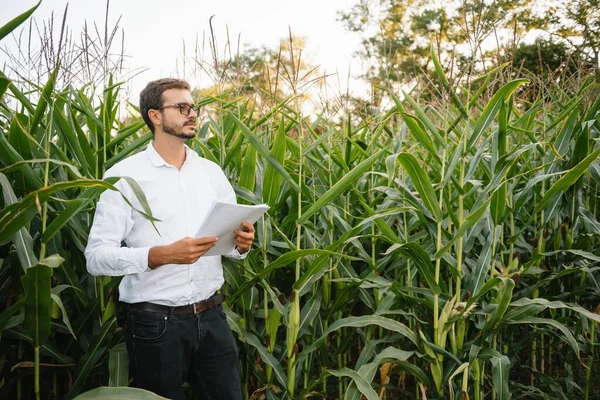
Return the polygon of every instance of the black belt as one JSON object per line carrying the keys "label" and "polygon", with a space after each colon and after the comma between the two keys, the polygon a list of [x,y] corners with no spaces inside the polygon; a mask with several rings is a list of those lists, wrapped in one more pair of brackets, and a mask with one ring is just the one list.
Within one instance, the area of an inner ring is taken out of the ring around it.
{"label": "black belt", "polygon": [[152,312],[168,314],[195,314],[200,313],[215,307],[224,302],[224,295],[220,294],[216,294],[207,299],[203,300],[199,302],[183,306],[177,306],[173,307],[151,303],[148,302],[134,303],[129,304],[129,307],[141,310]]}

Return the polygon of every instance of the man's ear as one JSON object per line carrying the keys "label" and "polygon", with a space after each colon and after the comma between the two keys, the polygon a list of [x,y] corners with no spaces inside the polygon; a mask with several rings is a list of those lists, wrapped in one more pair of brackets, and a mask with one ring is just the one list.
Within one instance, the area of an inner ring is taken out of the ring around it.
{"label": "man's ear", "polygon": [[162,116],[159,110],[154,109],[150,109],[149,111],[148,109],[148,115],[154,126],[160,126],[162,123]]}

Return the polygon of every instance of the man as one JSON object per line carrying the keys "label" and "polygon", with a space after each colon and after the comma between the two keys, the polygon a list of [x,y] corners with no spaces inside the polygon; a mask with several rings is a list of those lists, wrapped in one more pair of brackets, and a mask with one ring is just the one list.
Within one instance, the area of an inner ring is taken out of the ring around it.
{"label": "man", "polygon": [[[127,318],[124,331],[133,386],[146,389],[168,398],[183,399],[181,384],[186,380],[211,399],[241,399],[241,387],[236,344],[222,309],[223,296],[216,293],[224,281],[220,256],[203,256],[218,241],[217,237],[194,237],[212,203],[217,200],[236,203],[234,190],[219,166],[199,156],[185,145],[185,140],[195,137],[197,111],[187,82],[175,79],[160,79],[149,83],[140,95],[140,112],[155,138],[145,150],[116,164],[105,173],[105,177],[126,176],[133,178],[143,190],[154,216],[161,221],[152,223],[135,210],[142,207],[124,178],[115,183],[120,192],[106,191],[100,197],[85,252],[88,270],[92,275],[124,276],[119,287],[120,301],[127,303]],[[236,230],[229,257],[244,259],[253,241],[255,232],[252,224],[243,222],[244,230]]]}

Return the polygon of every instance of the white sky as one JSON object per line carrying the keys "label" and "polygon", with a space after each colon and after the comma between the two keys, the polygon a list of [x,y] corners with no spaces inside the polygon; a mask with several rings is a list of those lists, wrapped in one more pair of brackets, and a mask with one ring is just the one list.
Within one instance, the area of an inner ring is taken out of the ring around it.
{"label": "white sky", "polygon": [[[278,49],[280,39],[288,37],[288,26],[294,35],[306,37],[306,48],[302,58],[330,73],[338,72],[339,78],[330,78],[330,83],[336,87],[340,81],[340,90],[345,91],[349,68],[352,75],[358,75],[362,63],[352,54],[359,48],[360,38],[355,34],[346,31],[342,23],[336,20],[338,10],[348,10],[357,0],[224,0],[202,1],[195,0],[179,1],[149,0],[111,0],[108,27],[113,27],[119,16],[123,16],[119,24],[125,34],[125,55],[130,56],[130,68],[150,68],[134,78],[129,85],[134,98],[149,80],[167,76],[175,76],[176,60],[181,65],[183,39],[189,48],[193,46],[196,38],[210,32],[208,21],[212,14],[218,49],[222,53],[226,40],[227,28],[232,42],[236,43],[239,35],[242,44],[246,43],[253,47],[266,46],[273,49]],[[88,27],[94,20],[101,30],[104,25],[106,5],[106,0],[70,0],[67,23],[76,38],[87,19]],[[36,0],[0,0],[0,26],[36,4]],[[55,26],[60,25],[67,0],[44,0],[33,16],[39,22],[47,20],[54,11]],[[209,86],[211,82],[200,79],[195,82],[193,78],[187,77],[194,85]],[[353,92],[363,86],[353,78],[350,86]],[[0,46],[12,45],[15,40],[6,36]],[[5,56],[0,52],[0,66],[5,62]],[[120,32],[115,46],[120,49]]]}

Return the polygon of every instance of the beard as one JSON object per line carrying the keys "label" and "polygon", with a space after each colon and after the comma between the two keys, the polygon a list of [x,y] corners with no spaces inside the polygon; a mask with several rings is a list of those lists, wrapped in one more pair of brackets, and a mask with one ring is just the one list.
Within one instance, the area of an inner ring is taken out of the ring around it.
{"label": "beard", "polygon": [[184,133],[183,130],[185,126],[189,124],[189,122],[183,125],[171,124],[164,123],[163,128],[163,132],[175,137],[183,139],[191,139],[195,137],[196,133],[195,129],[190,133]]}

